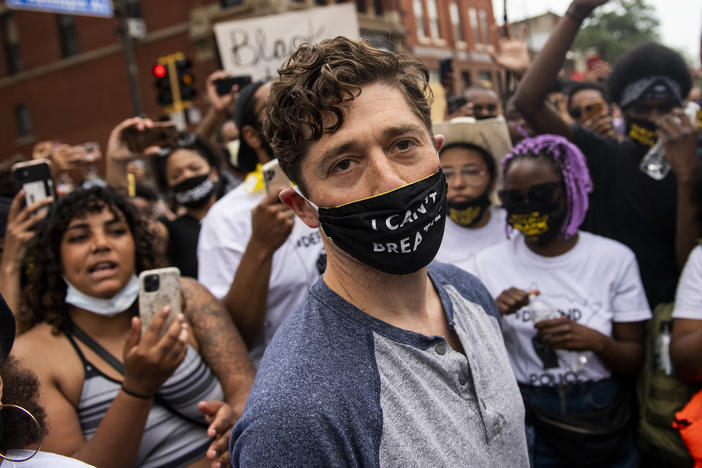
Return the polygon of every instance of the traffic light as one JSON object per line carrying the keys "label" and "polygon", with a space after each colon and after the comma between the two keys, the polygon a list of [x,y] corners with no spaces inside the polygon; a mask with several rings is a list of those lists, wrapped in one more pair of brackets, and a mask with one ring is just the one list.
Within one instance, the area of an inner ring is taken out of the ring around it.
{"label": "traffic light", "polygon": [[180,92],[180,97],[183,102],[192,101],[196,95],[196,91],[193,85],[194,81],[194,77],[192,73],[192,64],[190,60],[184,58],[175,61],[175,66],[177,74],[177,80]]}
{"label": "traffic light", "polygon": [[157,92],[157,101],[159,105],[164,106],[170,105],[174,103],[173,92],[171,85],[171,82],[169,74],[169,68],[166,64],[158,63],[152,67],[152,73],[155,78],[154,84]]}

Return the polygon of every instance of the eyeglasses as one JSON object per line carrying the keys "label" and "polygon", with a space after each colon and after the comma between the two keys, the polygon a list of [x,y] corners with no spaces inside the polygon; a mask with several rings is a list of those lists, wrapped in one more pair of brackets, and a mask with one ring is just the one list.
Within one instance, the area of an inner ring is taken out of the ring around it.
{"label": "eyeglasses", "polygon": [[486,173],[486,170],[468,166],[459,168],[451,167],[442,168],[442,170],[448,183],[451,183],[456,176],[459,175],[464,183],[469,186],[478,186],[485,182],[484,177]]}
{"label": "eyeglasses", "polygon": [[534,185],[530,187],[526,195],[522,192],[518,190],[502,190],[498,191],[498,196],[505,208],[526,204],[528,202],[540,204],[541,203],[552,203],[555,199],[556,191],[562,186],[562,182],[548,182],[546,183]]}

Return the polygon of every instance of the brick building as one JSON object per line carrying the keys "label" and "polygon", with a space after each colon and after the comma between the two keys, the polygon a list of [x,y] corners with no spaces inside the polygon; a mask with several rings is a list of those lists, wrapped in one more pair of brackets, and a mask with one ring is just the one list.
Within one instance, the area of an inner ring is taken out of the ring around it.
{"label": "brick building", "polygon": [[[110,129],[121,120],[133,115],[124,57],[117,31],[118,21],[114,18],[96,18],[27,11],[12,10],[0,2],[0,118],[0,160],[19,152],[28,157],[34,142],[55,138],[74,144],[87,141],[97,141],[104,147]],[[457,91],[465,84],[482,80],[492,81],[496,70],[486,53],[487,45],[496,43],[490,28],[494,23],[491,0],[355,0],[362,36],[379,46],[394,50],[407,50],[425,62],[437,80],[439,60],[453,56]],[[194,104],[204,110],[204,82],[207,75],[219,67],[212,25],[218,22],[339,2],[330,0],[180,0],[124,0],[131,16],[143,19],[147,34],[135,41],[133,49],[139,78],[139,89],[144,114],[153,117],[161,116],[150,70],[160,56],[179,51],[192,60],[199,95]]]}

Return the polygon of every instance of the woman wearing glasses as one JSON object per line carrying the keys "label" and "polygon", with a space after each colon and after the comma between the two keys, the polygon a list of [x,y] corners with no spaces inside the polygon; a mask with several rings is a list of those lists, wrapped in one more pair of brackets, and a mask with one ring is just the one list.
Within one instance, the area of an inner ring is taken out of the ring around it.
{"label": "woman wearing glasses", "polygon": [[112,131],[106,154],[106,179],[113,188],[127,187],[127,180],[126,162],[136,158],[151,157],[153,161],[153,174],[159,190],[170,198],[179,208],[178,215],[175,219],[159,218],[154,228],[164,240],[165,252],[170,264],[179,268],[183,276],[197,278],[198,265],[196,251],[202,219],[207,213],[210,207],[233,186],[231,178],[227,172],[222,170],[221,158],[212,147],[195,134],[183,133],[177,141],[163,147],[148,147],[143,154],[136,154],[129,151],[122,135],[125,128],[136,127],[142,131],[154,124],[149,119],[133,118],[124,121]]}
{"label": "woman wearing glasses", "polygon": [[442,244],[436,258],[439,262],[450,263],[470,272],[477,253],[505,239],[504,225],[505,221],[504,210],[492,204],[491,200],[497,181],[496,159],[503,157],[511,148],[508,129],[504,119],[500,118],[477,122],[472,118],[464,118],[438,123],[434,126],[434,133],[444,135],[444,142],[439,152],[441,165],[448,184],[448,219],[446,223]]}
{"label": "woman wearing glasses", "polygon": [[534,466],[578,466],[584,462],[592,466],[639,466],[629,426],[630,409],[616,379],[619,374],[636,374],[643,360],[644,322],[651,316],[634,255],[630,249],[615,241],[578,230],[586,214],[592,185],[583,155],[575,146],[560,136],[542,135],[524,140],[503,160],[504,190],[499,192],[513,234],[510,240],[483,251],[476,258],[475,271],[496,299],[503,321],[505,343],[527,410],[527,436]]}

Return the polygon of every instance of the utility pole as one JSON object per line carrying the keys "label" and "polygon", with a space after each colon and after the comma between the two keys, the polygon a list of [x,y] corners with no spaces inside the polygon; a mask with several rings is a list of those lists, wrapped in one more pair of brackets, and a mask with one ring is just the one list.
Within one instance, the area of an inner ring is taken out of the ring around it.
{"label": "utility pole", "polygon": [[134,115],[139,116],[143,115],[138,77],[138,69],[134,58],[133,45],[133,41],[129,31],[126,5],[124,0],[114,0],[115,10],[118,20],[118,25],[117,32],[120,37],[127,70],[127,79]]}

